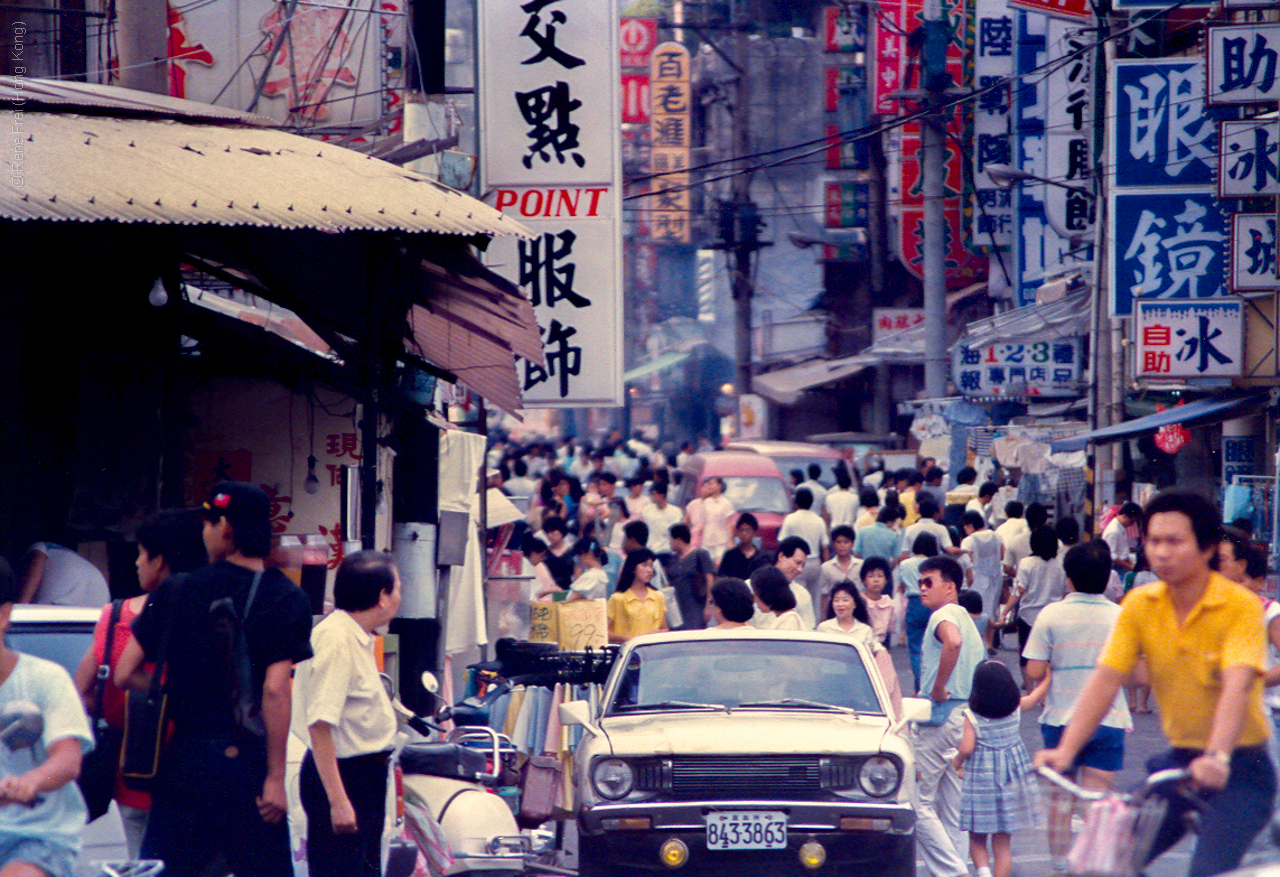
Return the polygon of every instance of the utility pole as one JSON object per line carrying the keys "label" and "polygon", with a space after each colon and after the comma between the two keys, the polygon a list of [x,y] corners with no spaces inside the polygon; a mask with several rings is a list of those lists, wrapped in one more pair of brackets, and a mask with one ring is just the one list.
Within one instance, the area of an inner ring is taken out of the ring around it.
{"label": "utility pole", "polygon": [[940,0],[924,0],[924,37],[922,75],[927,113],[922,122],[922,172],[924,237],[923,250],[925,341],[925,398],[939,398],[946,395],[947,377],[945,279],[946,225],[944,214],[946,130],[946,117],[941,111],[944,95],[951,83],[946,68],[946,51],[950,38],[950,29]]}
{"label": "utility pole", "polygon": [[167,96],[169,92],[168,26],[166,0],[119,0],[116,6],[118,36],[119,84],[124,87]]}
{"label": "utility pole", "polygon": [[[752,391],[752,359],[751,342],[753,285],[752,264],[756,236],[754,225],[749,237],[742,233],[746,228],[744,214],[750,204],[750,188],[753,175],[748,171],[749,161],[744,157],[751,153],[750,123],[751,101],[749,24],[760,20],[760,0],[738,0],[734,7],[733,23],[735,28],[733,57],[738,76],[732,116],[733,134],[732,148],[735,155],[739,156],[731,186],[732,228],[734,232],[734,245],[728,252],[732,273],[732,294],[735,310],[736,395],[739,399]],[[741,433],[741,404],[736,404],[735,422],[736,430]]]}

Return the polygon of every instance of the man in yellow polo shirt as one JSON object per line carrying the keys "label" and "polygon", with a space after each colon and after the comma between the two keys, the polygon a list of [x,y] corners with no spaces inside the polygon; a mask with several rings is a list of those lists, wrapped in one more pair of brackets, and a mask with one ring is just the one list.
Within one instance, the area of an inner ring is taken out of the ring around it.
{"label": "man in yellow polo shirt", "polygon": [[[1221,534],[1220,513],[1210,501],[1197,494],[1170,490],[1157,495],[1146,508],[1144,548],[1151,567],[1160,581],[1134,589],[1126,598],[1113,633],[1081,695],[1058,747],[1037,753],[1035,761],[1062,771],[1069,769],[1083,744],[1088,741],[1139,658],[1145,658],[1164,733],[1173,750],[1148,760],[1148,771],[1181,765],[1190,771],[1192,785],[1207,799],[1189,872],[1190,877],[1207,877],[1237,868],[1250,842],[1269,819],[1276,788],[1275,772],[1265,747],[1269,733],[1261,696],[1266,640],[1261,605],[1255,595],[1209,569]],[[1185,830],[1181,816],[1188,805],[1175,796],[1152,853],[1152,859],[1177,841]]]}

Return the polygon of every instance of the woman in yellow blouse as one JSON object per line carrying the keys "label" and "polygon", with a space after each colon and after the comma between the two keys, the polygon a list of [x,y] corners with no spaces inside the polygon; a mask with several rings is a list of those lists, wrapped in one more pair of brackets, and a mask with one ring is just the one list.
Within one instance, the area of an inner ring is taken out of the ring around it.
{"label": "woman in yellow blouse", "polygon": [[622,643],[642,634],[666,630],[665,601],[662,593],[649,586],[655,572],[655,555],[647,549],[641,548],[628,553],[620,572],[616,592],[608,599],[607,607],[609,642]]}

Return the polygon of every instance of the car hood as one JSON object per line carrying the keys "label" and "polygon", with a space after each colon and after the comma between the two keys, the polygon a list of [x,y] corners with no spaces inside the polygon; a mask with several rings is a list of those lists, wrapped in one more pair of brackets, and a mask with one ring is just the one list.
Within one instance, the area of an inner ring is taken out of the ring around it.
{"label": "car hood", "polygon": [[603,718],[599,724],[608,739],[612,753],[618,755],[667,755],[732,754],[757,755],[807,753],[843,754],[880,751],[884,746],[889,723],[884,716],[854,716],[825,711],[737,709],[729,715],[722,711],[690,711],[612,716]]}

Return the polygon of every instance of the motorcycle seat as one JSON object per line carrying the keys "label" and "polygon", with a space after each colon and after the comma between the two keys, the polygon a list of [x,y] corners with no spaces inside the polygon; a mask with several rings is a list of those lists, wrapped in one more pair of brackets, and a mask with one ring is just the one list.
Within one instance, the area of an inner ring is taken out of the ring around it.
{"label": "motorcycle seat", "polygon": [[478,750],[454,743],[414,743],[404,746],[400,756],[401,769],[404,774],[436,776],[474,782],[486,771],[487,761],[485,755]]}

